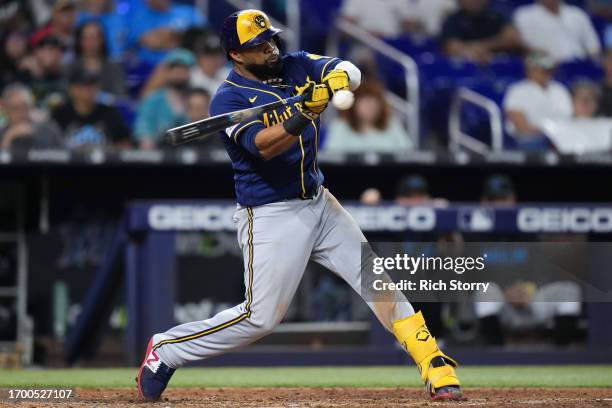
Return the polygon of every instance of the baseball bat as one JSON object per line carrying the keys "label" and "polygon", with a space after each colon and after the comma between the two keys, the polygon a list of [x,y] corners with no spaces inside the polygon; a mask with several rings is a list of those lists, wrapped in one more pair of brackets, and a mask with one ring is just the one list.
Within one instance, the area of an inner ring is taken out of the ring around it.
{"label": "baseball bat", "polygon": [[303,101],[304,95],[299,95],[266,104],[215,116],[170,129],[166,132],[166,136],[170,144],[174,146],[179,145],[200,139],[223,130],[231,126],[245,121],[263,113],[271,111],[283,106],[292,105]]}

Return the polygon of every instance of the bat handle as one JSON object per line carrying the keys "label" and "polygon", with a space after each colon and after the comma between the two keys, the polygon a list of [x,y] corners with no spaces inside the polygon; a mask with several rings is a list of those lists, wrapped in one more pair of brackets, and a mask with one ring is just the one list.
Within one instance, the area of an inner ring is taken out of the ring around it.
{"label": "bat handle", "polygon": [[292,105],[295,103],[299,103],[303,102],[306,98],[306,95],[302,94],[303,95],[298,95],[284,99],[284,103],[287,105]]}

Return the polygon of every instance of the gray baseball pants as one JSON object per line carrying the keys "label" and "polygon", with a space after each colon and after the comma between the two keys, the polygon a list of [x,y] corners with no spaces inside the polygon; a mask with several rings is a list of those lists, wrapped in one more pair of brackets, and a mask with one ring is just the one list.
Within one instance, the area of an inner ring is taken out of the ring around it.
{"label": "gray baseball pants", "polygon": [[[361,245],[366,239],[355,221],[328,190],[321,187],[316,197],[308,200],[294,199],[253,207],[238,207],[234,217],[237,228],[238,241],[243,253],[245,270],[245,301],[206,320],[187,323],[174,327],[163,333],[155,334],[153,338],[153,349],[164,363],[173,368],[177,368],[188,362],[212,357],[247,345],[271,332],[282,320],[300,283],[308,261],[312,260],[326,267],[341,277],[356,291],[361,294]],[[398,290],[391,301],[367,303],[387,330],[392,331],[392,322],[414,314],[414,309]]]}

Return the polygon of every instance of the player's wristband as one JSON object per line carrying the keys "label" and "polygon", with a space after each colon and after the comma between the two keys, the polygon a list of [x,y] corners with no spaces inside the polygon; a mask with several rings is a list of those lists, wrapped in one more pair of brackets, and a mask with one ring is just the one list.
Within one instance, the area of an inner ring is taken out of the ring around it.
{"label": "player's wristband", "polygon": [[294,136],[299,136],[306,128],[310,123],[310,119],[300,112],[297,112],[288,119],[283,122],[283,127],[286,132]]}

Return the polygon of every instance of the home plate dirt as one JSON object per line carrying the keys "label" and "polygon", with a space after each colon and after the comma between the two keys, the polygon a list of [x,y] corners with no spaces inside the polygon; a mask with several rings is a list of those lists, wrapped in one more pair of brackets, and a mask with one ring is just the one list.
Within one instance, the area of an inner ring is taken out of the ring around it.
{"label": "home plate dirt", "polygon": [[548,388],[476,389],[466,389],[467,402],[430,402],[422,389],[406,388],[255,388],[192,388],[168,389],[164,395],[163,400],[154,404],[149,404],[138,401],[135,389],[75,389],[76,396],[67,401],[0,401],[0,407],[68,407],[72,408],[89,407],[140,407],[147,406],[179,408],[184,407],[285,407],[289,408],[310,407],[397,407],[446,406],[450,405],[488,407],[510,406],[515,407],[612,407],[612,389],[570,388],[552,389]]}

